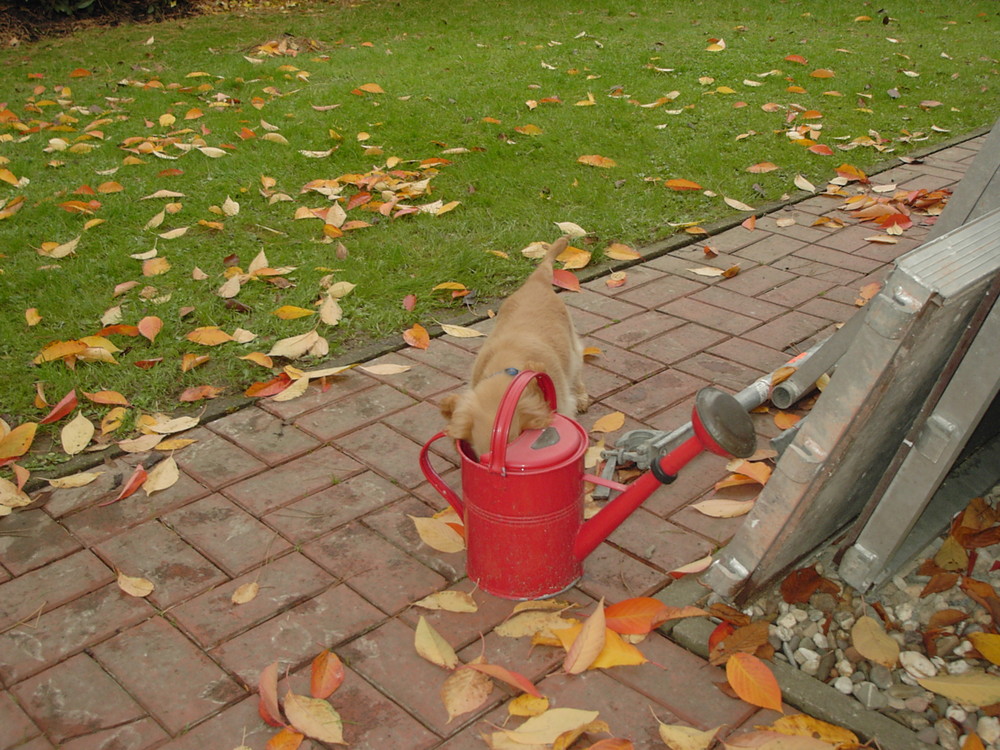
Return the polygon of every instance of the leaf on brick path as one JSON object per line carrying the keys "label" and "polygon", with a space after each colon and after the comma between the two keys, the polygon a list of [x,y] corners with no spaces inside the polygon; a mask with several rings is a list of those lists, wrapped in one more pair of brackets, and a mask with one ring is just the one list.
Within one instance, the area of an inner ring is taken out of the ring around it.
{"label": "leaf on brick path", "polygon": [[692,504],[690,507],[704,515],[715,518],[732,518],[746,515],[755,505],[757,499],[739,500],[720,498],[711,498],[707,500]]}
{"label": "leaf on brick path", "polygon": [[117,578],[117,584],[121,590],[133,597],[142,598],[148,596],[155,588],[153,583],[146,578],[129,576],[119,571]]}
{"label": "leaf on brick path", "polygon": [[271,397],[271,401],[280,402],[289,401],[300,397],[305,394],[312,379],[306,376],[295,379],[290,385]]}
{"label": "leaf on brick path", "polygon": [[568,650],[563,663],[564,671],[569,674],[578,674],[589,668],[603,649],[606,641],[606,620],[604,610],[604,598],[597,605],[596,610],[584,622],[579,633]]}
{"label": "leaf on brick path", "polygon": [[95,433],[95,428],[92,422],[82,414],[78,414],[75,418],[65,425],[60,432],[60,439],[63,450],[71,456],[81,452],[89,444]]}
{"label": "leaf on brick path", "polygon": [[675,579],[679,579],[690,574],[704,572],[711,564],[713,559],[711,554],[687,564],[683,565],[668,572],[669,575]]}
{"label": "leaf on brick path", "polygon": [[558,287],[571,291],[577,292],[581,291],[581,287],[579,279],[570,271],[563,269],[555,269],[553,273],[553,284]]}
{"label": "leaf on brick path", "polygon": [[148,497],[157,492],[165,490],[173,486],[179,479],[179,469],[173,456],[168,456],[149,471],[147,477],[143,483],[142,487]]}
{"label": "leaf on brick path", "polygon": [[313,739],[334,744],[346,744],[343,739],[343,723],[340,716],[334,708],[325,700],[295,694],[290,691],[284,697],[284,707],[285,713],[292,727]]}
{"label": "leaf on brick path", "polygon": [[78,403],[75,389],[73,389],[63,397],[38,424],[47,424],[55,422],[66,416],[74,410]]}
{"label": "leaf on brick path", "polygon": [[613,159],[599,155],[592,154],[578,157],[577,162],[590,166],[602,168],[612,168],[617,166],[617,164]]}
{"label": "leaf on brick path", "polygon": [[283,320],[292,320],[313,315],[315,315],[316,311],[289,305],[285,305],[274,310],[272,314]]}
{"label": "leaf on brick path", "polygon": [[[552,744],[552,750],[567,750],[576,743],[579,738],[585,734],[610,734],[610,726],[604,720],[596,720],[565,731],[560,734]],[[629,742],[627,747],[634,750],[634,746]],[[619,744],[615,750],[623,750]]]}
{"label": "leaf on brick path", "polygon": [[265,746],[265,750],[297,750],[306,736],[290,727],[283,727],[281,730],[270,738]]}
{"label": "leaf on brick path", "polygon": [[521,674],[498,665],[490,664],[476,660],[465,667],[481,672],[510,686],[522,692],[522,694],[536,698],[542,698],[540,692],[528,678]]}
{"label": "leaf on brick path", "polygon": [[483,332],[472,328],[449,324],[439,324],[443,332],[448,335],[459,338],[469,338],[486,336]]}
{"label": "leaf on brick path", "polygon": [[580,623],[576,620],[564,618],[561,612],[567,608],[564,604],[559,611],[531,610],[517,612],[507,620],[496,627],[493,632],[502,637],[517,638],[531,636],[541,633],[551,637],[557,631]]}
{"label": "leaf on brick path", "polygon": [[735,653],[743,653],[754,654],[763,646],[768,643],[769,629],[769,623],[763,620],[757,620],[736,628],[731,634],[717,644],[716,648],[710,653],[709,663],[713,665],[719,665],[725,662]]}
{"label": "leaf on brick path", "polygon": [[259,594],[260,586],[256,581],[241,584],[231,595],[231,600],[233,604],[239,605],[247,603],[253,600]]}
{"label": "leaf on brick path", "polygon": [[466,545],[463,537],[441,519],[430,517],[418,517],[412,515],[408,517],[413,521],[417,532],[423,542],[435,550],[446,553],[455,553],[464,550]]}
{"label": "leaf on brick path", "polygon": [[[603,647],[594,659],[585,669],[606,669],[616,666],[624,666],[644,664],[648,661],[639,649],[634,645],[625,641],[619,634],[605,627]],[[567,628],[554,631],[554,636],[563,647],[569,651],[577,641],[585,623],[577,623]]]}
{"label": "leaf on brick path", "polygon": [[794,570],[785,577],[780,586],[780,590],[783,600],[788,604],[801,603],[807,603],[814,593],[821,592],[837,595],[840,591],[839,585],[819,574],[814,565],[805,567]]}
{"label": "leaf on brick path", "polygon": [[390,363],[380,363],[382,364],[364,365],[358,365],[359,369],[374,375],[393,375],[405,373],[412,369],[412,365],[406,365]]}
{"label": "leaf on brick path", "polygon": [[851,640],[854,647],[864,658],[891,669],[897,664],[900,650],[899,644],[887,634],[880,623],[870,616],[862,616],[856,621],[851,630]]}
{"label": "leaf on brick path", "polygon": [[428,349],[430,342],[430,336],[426,329],[419,323],[414,323],[412,327],[404,331],[402,336],[406,344],[412,347],[420,349]]}
{"label": "leaf on brick path", "polygon": [[641,259],[643,256],[638,252],[629,246],[622,243],[613,243],[603,250],[605,256],[612,259],[625,261]]}
{"label": "leaf on brick path", "polygon": [[731,207],[737,210],[742,211],[754,211],[755,209],[747,204],[735,199],[727,197],[723,197],[725,203]]}
{"label": "leaf on brick path", "polygon": [[991,674],[971,672],[957,675],[946,674],[927,678],[917,679],[917,683],[922,687],[958,703],[972,705],[981,707],[1000,702],[1000,677]]}
{"label": "leaf on brick path", "polygon": [[622,412],[613,412],[597,419],[590,429],[590,432],[599,432],[604,433],[613,432],[620,429],[624,426],[625,416]]}
{"label": "leaf on brick path", "polygon": [[105,472],[78,472],[78,473],[64,477],[55,478],[46,480],[51,487],[58,489],[65,489],[82,487],[91,483]]}
{"label": "leaf on brick path", "polygon": [[727,680],[740,699],[752,705],[781,712],[781,690],[774,675],[764,662],[751,654],[737,651],[731,655],[726,663]]}
{"label": "leaf on brick path", "polygon": [[949,534],[942,542],[933,559],[936,565],[941,569],[945,571],[960,571],[965,570],[968,564],[968,553],[959,541],[953,535]]}
{"label": "leaf on brick path", "polygon": [[92,392],[81,391],[84,396],[90,401],[97,404],[116,406],[129,406],[130,404],[127,398],[122,394],[116,391],[105,390]]}
{"label": "leaf on brick path", "polygon": [[494,687],[492,680],[485,674],[476,670],[470,669],[466,666],[460,666],[445,680],[440,689],[440,695],[445,708],[448,714],[448,724],[457,717],[475,710],[485,703]]}
{"label": "leaf on brick path", "polygon": [[[659,600],[651,597],[635,597],[617,602],[607,607],[604,614],[606,627],[620,634],[641,634],[648,633],[667,619],[667,613],[671,608]],[[699,610],[701,614],[706,614],[703,610]]]}
{"label": "leaf on brick path", "polygon": [[[0,476],[0,505],[7,509],[15,507],[23,507],[31,503],[32,499],[12,482]],[[1,515],[7,515],[6,509]]]}
{"label": "leaf on brick path", "polygon": [[660,723],[658,729],[660,738],[670,750],[707,750],[711,745],[720,727],[702,731],[686,725],[671,725]]}
{"label": "leaf on brick path", "polygon": [[695,182],[685,179],[675,178],[664,181],[665,186],[675,191],[696,190],[701,190],[703,189],[701,185]]}
{"label": "leaf on brick path", "polygon": [[346,673],[343,663],[336,654],[328,650],[323,650],[312,660],[310,676],[310,693],[313,698],[326,699],[336,691],[344,681]]}
{"label": "leaf on brick path", "polygon": [[775,426],[781,430],[785,430],[790,428],[799,422],[803,418],[800,416],[789,412],[779,411],[774,414],[774,420]]}
{"label": "leaf on brick path", "polygon": [[522,745],[544,745],[554,743],[561,734],[589,724],[597,719],[600,712],[569,708],[554,708],[528,719],[516,730],[503,730],[502,734]]}
{"label": "leaf on brick path", "polygon": [[447,590],[436,592],[415,602],[411,605],[432,610],[441,610],[460,613],[473,613],[478,611],[478,606],[470,594],[466,592]]}
{"label": "leaf on brick path", "polygon": [[415,632],[414,645],[417,652],[421,657],[432,663],[450,670],[459,665],[459,660],[450,644],[428,623],[424,617],[420,616]]}
{"label": "leaf on brick path", "polygon": [[765,729],[760,729],[737,735],[728,735],[725,741],[725,750],[830,750],[836,747],[822,740],[810,737],[788,735]]}
{"label": "leaf on brick path", "polygon": [[731,459],[726,466],[727,470],[740,475],[749,477],[761,485],[765,485],[771,476],[772,470],[770,466],[766,463],[761,461],[749,461],[742,459]]}
{"label": "leaf on brick path", "polygon": [[149,426],[151,432],[161,435],[172,434],[193,428],[199,424],[199,418],[191,416],[182,416],[155,422]]}

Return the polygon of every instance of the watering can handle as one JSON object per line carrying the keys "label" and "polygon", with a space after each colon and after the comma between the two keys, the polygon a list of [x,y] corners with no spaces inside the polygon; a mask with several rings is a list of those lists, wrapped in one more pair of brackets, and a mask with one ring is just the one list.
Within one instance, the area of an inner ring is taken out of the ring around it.
{"label": "watering can handle", "polygon": [[554,384],[550,376],[545,373],[526,370],[516,375],[501,400],[494,423],[491,439],[488,470],[493,473],[504,474],[506,463],[506,449],[512,420],[522,393],[532,380],[537,380],[539,387],[553,412],[558,409]]}
{"label": "watering can handle", "polygon": [[430,483],[455,510],[464,520],[464,507],[461,499],[457,493],[449,487],[431,465],[429,458],[429,451],[431,444],[448,435],[442,431],[433,436],[422,448],[419,455],[419,463],[423,473]]}

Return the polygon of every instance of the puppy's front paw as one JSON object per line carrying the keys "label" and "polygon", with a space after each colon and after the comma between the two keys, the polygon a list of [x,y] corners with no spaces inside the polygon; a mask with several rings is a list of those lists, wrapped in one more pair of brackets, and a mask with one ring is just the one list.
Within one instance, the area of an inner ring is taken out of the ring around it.
{"label": "puppy's front paw", "polygon": [[576,395],[576,409],[578,413],[583,413],[587,412],[591,403],[591,400],[588,394],[584,393],[581,395]]}

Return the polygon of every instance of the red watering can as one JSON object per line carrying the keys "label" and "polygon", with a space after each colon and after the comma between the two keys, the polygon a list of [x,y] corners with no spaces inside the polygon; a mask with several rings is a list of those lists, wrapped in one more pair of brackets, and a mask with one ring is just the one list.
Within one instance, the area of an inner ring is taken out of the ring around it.
{"label": "red watering can", "polygon": [[[548,374],[524,371],[515,376],[500,403],[491,438],[490,450],[478,459],[465,441],[455,441],[460,458],[464,502],[429,464],[430,445],[447,435],[442,431],[430,439],[420,451],[420,466],[426,478],[464,520],[467,545],[467,574],[489,594],[508,599],[533,599],[557,594],[575,584],[582,575],[582,561],[662,484],[672,483],[680,469],[704,450],[746,458],[755,451],[756,439],[749,415],[732,396],[710,387],[698,392],[692,418],[695,435],[663,457],[628,487],[584,472],[584,454],[589,444],[586,432],[579,423],[556,412],[549,428],[526,430],[508,445],[509,428],[522,391],[535,380],[554,413],[557,407],[554,386]],[[589,520],[583,520],[584,480],[622,491]]]}

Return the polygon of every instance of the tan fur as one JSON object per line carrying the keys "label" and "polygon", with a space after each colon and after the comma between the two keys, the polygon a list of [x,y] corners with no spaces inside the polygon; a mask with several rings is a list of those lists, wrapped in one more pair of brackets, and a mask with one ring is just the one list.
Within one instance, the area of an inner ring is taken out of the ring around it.
{"label": "tan fur", "polygon": [[[551,377],[555,386],[559,413],[572,417],[578,411],[587,411],[589,400],[582,378],[583,349],[564,303],[552,288],[554,259],[567,247],[568,237],[563,237],[550,246],[544,259],[518,290],[511,294],[500,307],[495,327],[478,354],[473,366],[470,387],[462,393],[446,396],[441,403],[441,412],[448,421],[446,432],[449,436],[469,442],[478,456],[488,451],[493,424],[500,401],[513,378],[503,371],[508,368],[546,372]],[[513,439],[524,430],[542,428],[550,424],[552,414],[538,387],[532,383],[521,396],[508,436]]]}

